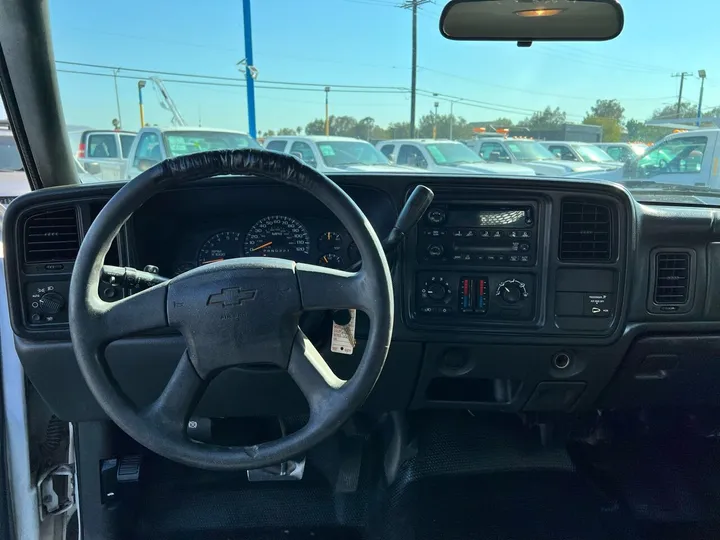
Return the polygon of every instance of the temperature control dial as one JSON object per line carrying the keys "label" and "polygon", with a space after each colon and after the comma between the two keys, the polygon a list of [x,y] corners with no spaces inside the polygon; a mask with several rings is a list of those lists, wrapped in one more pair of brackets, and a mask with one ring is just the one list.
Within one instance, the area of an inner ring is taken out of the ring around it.
{"label": "temperature control dial", "polygon": [[451,300],[452,293],[450,285],[444,278],[433,276],[425,282],[421,290],[421,298],[424,300],[428,300],[434,303],[447,303]]}
{"label": "temperature control dial", "polygon": [[516,279],[508,279],[500,283],[496,291],[496,296],[499,296],[506,304],[515,304],[523,300],[528,297],[528,293],[526,284]]}
{"label": "temperature control dial", "polygon": [[444,209],[440,208],[431,208],[427,214],[427,221],[434,225],[442,224],[446,218],[446,213]]}

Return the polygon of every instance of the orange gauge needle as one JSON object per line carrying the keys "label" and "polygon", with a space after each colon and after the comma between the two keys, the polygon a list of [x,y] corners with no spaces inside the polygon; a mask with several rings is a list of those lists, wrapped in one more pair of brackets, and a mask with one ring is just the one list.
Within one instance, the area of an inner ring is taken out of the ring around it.
{"label": "orange gauge needle", "polygon": [[219,259],[210,260],[202,262],[202,265],[205,265],[217,262],[223,261],[225,259],[221,258],[217,258]]}
{"label": "orange gauge needle", "polygon": [[326,264],[329,263],[327,256],[323,256],[323,259]]}
{"label": "orange gauge needle", "polygon": [[271,241],[256,247],[250,250],[252,252],[268,247],[268,246],[272,245],[273,242]]}

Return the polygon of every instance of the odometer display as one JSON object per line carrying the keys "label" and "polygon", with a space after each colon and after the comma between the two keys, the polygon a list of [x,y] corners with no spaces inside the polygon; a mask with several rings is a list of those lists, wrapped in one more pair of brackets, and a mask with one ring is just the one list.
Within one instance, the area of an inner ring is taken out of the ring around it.
{"label": "odometer display", "polygon": [[229,231],[224,231],[216,234],[209,238],[201,247],[198,254],[198,266],[233,258],[243,257],[241,239],[240,233]]}
{"label": "odometer display", "polygon": [[246,256],[254,256],[275,257],[292,259],[298,255],[309,255],[310,239],[307,229],[297,220],[291,217],[275,215],[263,218],[253,225],[245,237],[244,252]]}

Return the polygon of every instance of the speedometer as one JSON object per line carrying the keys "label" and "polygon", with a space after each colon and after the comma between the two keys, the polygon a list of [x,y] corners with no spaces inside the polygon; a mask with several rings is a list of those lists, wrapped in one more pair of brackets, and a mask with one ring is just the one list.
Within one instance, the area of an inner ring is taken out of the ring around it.
{"label": "speedometer", "polygon": [[263,218],[253,225],[245,237],[244,250],[246,256],[258,256],[287,258],[291,259],[300,254],[309,254],[310,238],[307,229],[297,220],[291,217],[275,215]]}

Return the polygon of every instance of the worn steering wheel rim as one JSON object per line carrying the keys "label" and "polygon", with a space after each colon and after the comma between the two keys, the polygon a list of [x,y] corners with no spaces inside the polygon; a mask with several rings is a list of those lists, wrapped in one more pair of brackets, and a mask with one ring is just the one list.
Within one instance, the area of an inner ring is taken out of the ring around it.
{"label": "worn steering wheel rim", "polygon": [[[380,242],[368,220],[349,196],[330,179],[288,155],[252,149],[201,153],[168,160],[149,169],[122,187],[102,209],[82,242],[72,274],[69,297],[70,331],[77,362],[87,385],[106,414],[133,439],[156,453],[185,465],[216,470],[241,470],[268,466],[302,454],[336,431],[367,398],[382,370],[393,332],[393,291],[388,265]],[[115,236],[134,211],[156,193],[193,180],[224,174],[244,174],[273,179],[307,192],[324,204],[340,221],[357,244],[363,263],[361,271],[350,273],[276,259],[235,259],[199,268],[114,303],[103,302],[97,294],[103,261]],[[307,399],[311,418],[303,428],[278,440],[247,447],[224,447],[194,442],[186,436],[187,421],[213,376],[224,369],[258,359],[235,359],[233,353],[242,351],[271,359],[267,362],[286,368]],[[149,407],[137,408],[122,391],[104,361],[104,347],[115,339],[147,329],[169,326],[180,329],[188,345],[162,394]],[[354,377],[346,381],[339,381],[297,325],[301,311],[354,307],[367,313],[371,321],[367,342]],[[203,359],[207,353],[219,352],[223,359]],[[224,301],[227,287],[235,296]],[[270,317],[278,317],[277,329]]]}

